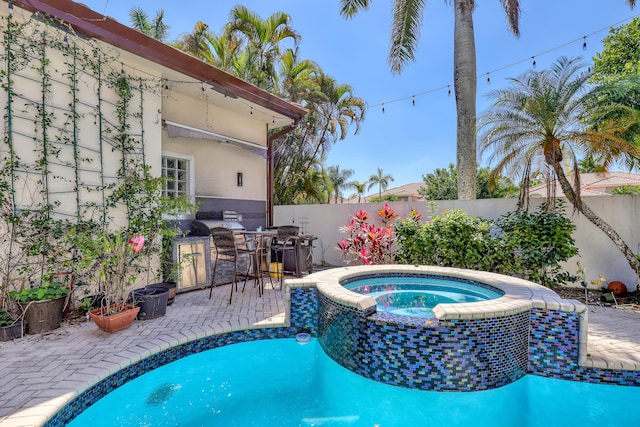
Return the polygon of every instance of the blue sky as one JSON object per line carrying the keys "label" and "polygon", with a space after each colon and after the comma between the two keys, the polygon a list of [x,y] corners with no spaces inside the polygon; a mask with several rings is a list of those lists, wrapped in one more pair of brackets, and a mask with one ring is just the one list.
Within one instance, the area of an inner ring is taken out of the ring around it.
{"label": "blue sky", "polygon": [[[170,41],[191,30],[199,19],[216,32],[227,22],[230,8],[241,3],[264,18],[276,11],[286,11],[292,18],[292,25],[302,36],[300,47],[301,56],[315,61],[339,83],[349,83],[354,89],[354,94],[364,99],[370,107],[358,135],[353,135],[353,128],[346,139],[337,143],[330,152],[326,164],[354,170],[353,180],[365,181],[380,168],[395,178],[390,187],[423,180],[422,175],[455,162],[455,98],[447,95],[449,84],[453,92],[453,8],[443,0],[427,1],[416,62],[408,65],[400,75],[392,75],[387,60],[392,1],[374,1],[370,10],[359,14],[355,19],[345,20],[339,14],[339,0],[312,2],[308,0],[183,1],[167,0],[83,0],[84,4],[129,26],[128,12],[132,6],[140,6],[152,17],[158,9],[165,9],[165,22],[170,25]],[[587,63],[602,48],[601,41],[608,33],[608,27],[621,25],[640,13],[640,7],[631,10],[624,0],[521,0],[520,39],[515,38],[508,30],[500,0],[478,0],[474,20],[476,39],[478,82],[478,114],[489,107],[485,96],[488,91],[505,86],[507,78],[517,76],[530,69],[535,55],[537,69],[546,68],[560,56],[582,56]],[[588,48],[583,50],[585,40]]]}

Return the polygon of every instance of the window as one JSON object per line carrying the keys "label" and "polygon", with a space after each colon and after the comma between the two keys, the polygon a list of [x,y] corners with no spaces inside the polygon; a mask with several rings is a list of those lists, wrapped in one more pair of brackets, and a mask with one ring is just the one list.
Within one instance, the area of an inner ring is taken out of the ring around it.
{"label": "window", "polygon": [[163,152],[162,159],[162,176],[167,178],[164,190],[164,195],[168,197],[194,196],[193,157],[174,153]]}

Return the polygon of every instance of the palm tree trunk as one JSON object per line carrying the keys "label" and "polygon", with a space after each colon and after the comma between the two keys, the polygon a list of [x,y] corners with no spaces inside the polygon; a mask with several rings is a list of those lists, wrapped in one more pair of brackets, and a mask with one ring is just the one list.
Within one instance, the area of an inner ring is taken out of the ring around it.
{"label": "palm tree trunk", "polygon": [[553,167],[561,187],[565,195],[577,210],[583,214],[586,218],[607,235],[610,239],[619,249],[628,261],[630,266],[640,278],[640,263],[637,257],[617,232],[606,222],[597,215],[583,202],[578,201],[579,196],[575,193],[562,168],[562,166],[558,161],[550,165]]}
{"label": "palm tree trunk", "polygon": [[476,113],[476,60],[474,30],[472,15],[473,11],[472,0],[454,0],[455,18],[454,41],[454,84],[457,113],[457,153],[456,158],[457,162],[458,200],[476,200],[476,194]]}

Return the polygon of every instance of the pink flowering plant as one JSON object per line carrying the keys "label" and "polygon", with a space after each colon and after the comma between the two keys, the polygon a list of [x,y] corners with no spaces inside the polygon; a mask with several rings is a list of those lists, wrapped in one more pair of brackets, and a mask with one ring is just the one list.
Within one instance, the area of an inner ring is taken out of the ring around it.
{"label": "pink flowering plant", "polygon": [[369,222],[371,216],[364,210],[360,210],[356,211],[349,222],[339,229],[347,236],[337,243],[338,249],[342,252],[342,256],[348,264],[361,264],[365,265],[376,264],[388,264],[394,262],[394,256],[393,247],[395,240],[395,235],[391,223],[399,215],[385,203],[383,207],[377,212],[377,216],[382,225],[379,226]]}
{"label": "pink flowering plant", "polygon": [[79,251],[79,266],[84,272],[85,279],[95,285],[100,295],[104,297],[102,307],[108,307],[108,314],[114,314],[120,312],[128,306],[129,294],[140,273],[146,269],[146,256],[140,256],[145,243],[145,236],[138,235],[128,236],[127,231],[113,231],[103,230],[93,234],[85,233],[77,239],[77,247]]}

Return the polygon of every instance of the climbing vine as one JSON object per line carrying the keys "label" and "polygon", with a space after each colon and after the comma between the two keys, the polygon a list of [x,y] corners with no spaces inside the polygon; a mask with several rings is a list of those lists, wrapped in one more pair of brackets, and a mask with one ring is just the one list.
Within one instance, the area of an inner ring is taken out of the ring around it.
{"label": "climbing vine", "polygon": [[140,218],[151,193],[159,190],[161,183],[152,177],[146,163],[144,145],[144,97],[158,90],[159,82],[126,73],[116,51],[80,36],[63,23],[41,14],[36,14],[24,23],[12,15],[2,19],[0,25],[3,31],[0,78],[0,95],[5,101],[2,146],[0,150],[0,188],[2,192],[0,203],[0,304],[10,282],[16,276],[27,277],[27,281],[34,281],[65,264],[72,264],[75,254],[73,232],[106,228],[111,224],[142,227]]}

